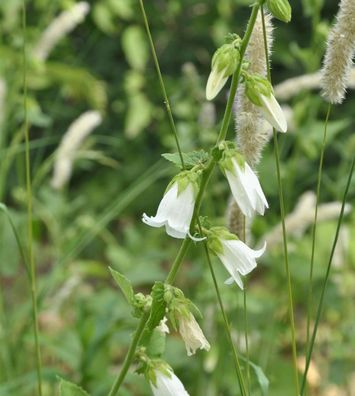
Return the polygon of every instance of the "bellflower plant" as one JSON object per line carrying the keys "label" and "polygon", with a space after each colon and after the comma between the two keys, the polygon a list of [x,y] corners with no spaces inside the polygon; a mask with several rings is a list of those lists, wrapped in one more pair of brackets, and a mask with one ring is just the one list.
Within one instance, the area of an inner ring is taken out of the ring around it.
{"label": "bellflower plant", "polygon": [[213,227],[208,232],[208,248],[216,255],[217,255],[231,276],[226,282],[228,285],[234,281],[243,290],[243,283],[240,275],[244,276],[248,274],[257,266],[256,259],[262,256],[266,248],[266,242],[260,250],[254,250],[250,248],[244,243],[237,238],[237,236],[231,233],[225,227]]}
{"label": "bellflower plant", "polygon": [[189,233],[190,225],[195,205],[195,201],[199,185],[200,171],[191,170],[179,173],[171,182],[168,186],[166,191],[158,207],[157,214],[151,218],[144,213],[142,218],[143,222],[153,227],[160,227],[165,226],[167,234],[175,238],[184,239],[188,234],[192,239],[199,240],[199,239],[191,237]]}

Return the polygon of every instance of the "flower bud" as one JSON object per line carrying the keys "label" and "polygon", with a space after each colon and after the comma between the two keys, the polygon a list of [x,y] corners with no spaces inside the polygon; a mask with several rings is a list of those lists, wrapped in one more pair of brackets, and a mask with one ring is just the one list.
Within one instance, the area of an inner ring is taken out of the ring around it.
{"label": "flower bud", "polygon": [[229,76],[233,74],[237,67],[240,59],[239,49],[240,39],[238,36],[233,42],[225,44],[216,51],[212,59],[211,72],[209,76],[206,88],[206,96],[207,100],[211,100],[218,94],[225,84]]}
{"label": "flower bud", "polygon": [[291,14],[292,12],[291,7],[288,1],[289,0],[267,0],[266,3],[269,10],[272,15],[276,18],[282,21],[287,23],[291,21]]}

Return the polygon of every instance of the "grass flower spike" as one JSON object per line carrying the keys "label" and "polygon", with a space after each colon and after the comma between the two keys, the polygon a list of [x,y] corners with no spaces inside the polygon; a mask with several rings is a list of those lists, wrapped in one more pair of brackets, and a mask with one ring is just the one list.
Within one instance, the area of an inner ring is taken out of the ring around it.
{"label": "grass flower spike", "polygon": [[260,185],[260,183],[256,175],[251,168],[245,161],[241,154],[236,151],[233,146],[224,150],[223,156],[220,162],[220,166],[227,179],[233,196],[244,216],[250,218],[257,212],[262,215],[264,214],[266,208],[268,208],[268,203]]}
{"label": "grass flower spike", "polygon": [[[149,217],[144,213],[142,219],[144,223],[153,227],[160,227],[165,226],[167,234],[175,238],[184,239],[189,233],[190,225],[194,209],[196,196],[197,196],[199,175],[198,173],[192,170],[182,172],[175,177],[169,185],[158,207],[157,214],[153,217]],[[195,237],[191,239],[197,240]]]}
{"label": "grass flower spike", "polygon": [[326,53],[322,70],[322,79],[321,83],[322,89],[322,96],[329,102],[333,104],[341,104],[345,96],[347,82],[352,68],[355,51],[355,4],[354,0],[341,0],[339,6],[339,11],[337,15],[337,20],[329,35],[327,45]]}
{"label": "grass flower spike", "polygon": [[244,276],[248,274],[257,266],[256,259],[262,256],[266,248],[266,242],[260,250],[254,250],[250,248],[233,234],[223,227],[214,227],[209,230],[208,235],[208,248],[216,255],[217,255],[231,276],[226,282],[227,285],[234,281],[243,290],[243,283],[240,275]]}
{"label": "grass flower spike", "polygon": [[265,119],[278,131],[283,132],[287,132],[287,123],[286,118],[280,106],[276,100],[273,94],[273,90],[271,85],[267,79],[261,76],[257,75],[250,75],[245,72],[245,83],[246,87],[245,92],[250,101],[259,107]]}
{"label": "grass flower spike", "polygon": [[230,75],[232,75],[237,68],[240,56],[239,55],[239,49],[240,39],[237,35],[232,35],[230,40],[232,42],[225,44],[216,51],[212,59],[212,63],[211,72],[208,79],[206,89],[206,96],[207,100],[211,100],[215,98],[221,90],[227,81]]}

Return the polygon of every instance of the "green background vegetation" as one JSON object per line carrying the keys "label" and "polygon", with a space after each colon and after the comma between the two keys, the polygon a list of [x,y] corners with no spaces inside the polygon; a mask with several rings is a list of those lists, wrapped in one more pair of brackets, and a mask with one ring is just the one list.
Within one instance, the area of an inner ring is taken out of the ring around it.
{"label": "green background vegetation", "polygon": [[[124,357],[136,320],[131,317],[130,310],[110,276],[108,265],[125,274],[132,282],[137,291],[148,292],[154,280],[163,280],[179,246],[179,241],[169,238],[162,229],[151,229],[140,221],[142,213],[154,214],[165,187],[177,168],[161,158],[162,153],[175,151],[137,0],[94,0],[86,20],[57,45],[44,65],[31,58],[31,51],[43,31],[60,11],[75,3],[69,0],[32,0],[27,2],[27,66],[34,214],[34,246],[39,294],[40,341],[43,357],[44,395],[56,394],[57,374],[81,385],[93,395],[106,395]],[[228,32],[242,33],[250,12],[249,0],[154,0],[145,3],[183,150],[208,149],[215,141],[225,105],[225,91],[212,103],[207,103],[204,94],[212,54]],[[22,240],[26,241],[26,207],[23,130],[23,36],[20,0],[1,0],[0,5],[0,78],[6,82],[7,94],[0,111],[0,201],[6,204]],[[200,352],[188,359],[179,335],[173,334],[168,338],[166,358],[193,396],[238,395],[238,386],[211,279],[201,246],[196,245],[190,252],[179,274],[177,284],[197,304],[204,316],[200,323],[212,346],[210,353]],[[262,368],[269,379],[271,396],[292,395],[291,349],[287,310],[287,295],[281,242],[270,249],[248,281],[248,318],[251,360]],[[354,213],[344,219],[343,249],[332,271],[313,360],[322,379],[310,394],[326,396],[330,386],[337,386],[338,395],[354,395],[355,383],[355,274]],[[29,282],[16,240],[5,215],[0,216],[1,325],[0,330],[0,396],[35,394],[35,367]],[[275,84],[291,77],[319,70],[327,33],[337,9],[336,0],[291,1],[293,18],[290,24],[275,22],[272,76]],[[293,109],[295,127],[287,134],[280,136],[283,181],[286,194],[287,212],[291,212],[304,191],[315,190],[326,106],[317,91],[304,91],[286,103]],[[354,119],[354,95],[350,90],[345,103],[332,109],[321,197],[322,202],[341,201],[351,157],[355,150]],[[50,187],[54,151],[71,122],[83,112],[94,108],[102,112],[103,122],[84,143],[69,185],[60,193]],[[312,231],[308,228],[301,236],[289,235],[290,264],[292,273],[299,355],[304,357],[308,281]],[[256,219],[253,226],[253,242],[257,242],[280,221],[273,148],[270,144],[258,169],[263,187],[271,207],[264,217]],[[239,349],[244,351],[243,294],[236,286],[222,286],[227,273],[216,259],[214,263]],[[336,226],[335,219],[319,224],[314,276],[315,298],[317,302]],[[223,224],[229,192],[226,180],[215,172],[202,211],[217,223]],[[120,395],[150,395],[150,390],[143,378],[130,373]],[[253,374],[253,395],[259,395],[259,387]],[[354,202],[354,182],[349,197]]]}

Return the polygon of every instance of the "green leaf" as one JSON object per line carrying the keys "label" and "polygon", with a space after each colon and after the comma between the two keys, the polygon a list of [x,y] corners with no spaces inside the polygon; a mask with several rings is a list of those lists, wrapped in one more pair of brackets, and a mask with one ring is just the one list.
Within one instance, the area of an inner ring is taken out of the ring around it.
{"label": "green leaf", "polygon": [[59,391],[59,395],[62,396],[89,396],[89,394],[84,390],[80,387],[73,383],[66,381],[61,378],[60,377]]}
{"label": "green leaf", "polygon": [[241,355],[241,360],[248,362],[249,366],[252,368],[255,374],[261,390],[263,396],[267,396],[268,395],[269,385],[269,381],[265,374],[264,373],[263,369],[249,360],[249,361],[242,356]]}
{"label": "green leaf", "polygon": [[116,271],[110,267],[109,268],[109,269],[115,281],[120,288],[125,297],[129,304],[132,304],[134,293],[131,283],[126,277],[117,271]]}
{"label": "green leaf", "polygon": [[[200,151],[194,151],[187,153],[182,153],[185,165],[187,169],[190,169],[197,165],[206,163],[209,159],[209,155],[206,151],[202,150],[198,150]],[[181,167],[181,162],[180,158],[179,153],[165,153],[161,155],[167,160],[175,164],[176,166]]]}

